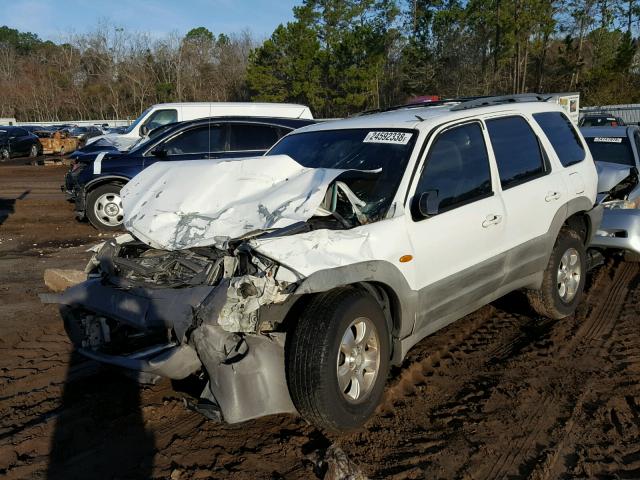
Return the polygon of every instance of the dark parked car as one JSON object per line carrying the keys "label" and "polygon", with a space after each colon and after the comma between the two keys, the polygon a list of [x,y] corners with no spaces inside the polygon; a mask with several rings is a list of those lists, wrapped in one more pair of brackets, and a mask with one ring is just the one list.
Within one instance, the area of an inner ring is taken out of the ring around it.
{"label": "dark parked car", "polygon": [[580,127],[611,127],[624,126],[626,125],[623,119],[606,112],[602,112],[600,113],[590,113],[585,115],[580,119],[579,124]]}
{"label": "dark parked car", "polygon": [[65,184],[62,188],[76,205],[76,216],[81,219],[87,218],[94,227],[103,230],[115,230],[120,228],[123,218],[120,190],[128,181],[145,168],[158,161],[172,161],[216,159],[261,156],[282,137],[295,129],[314,123],[314,120],[255,117],[218,117],[165,125],[149,133],[149,138],[125,153],[108,147],[74,155],[75,162],[65,177]]}
{"label": "dark parked car", "polygon": [[103,134],[103,131],[97,127],[93,126],[77,126],[79,127],[74,127],[68,130],[70,136],[79,138],[80,144],[84,144],[88,139]]}
{"label": "dark parked car", "polygon": [[0,160],[3,161],[13,157],[24,156],[35,157],[42,154],[42,147],[37,136],[22,127],[9,126],[7,127],[0,127]]}

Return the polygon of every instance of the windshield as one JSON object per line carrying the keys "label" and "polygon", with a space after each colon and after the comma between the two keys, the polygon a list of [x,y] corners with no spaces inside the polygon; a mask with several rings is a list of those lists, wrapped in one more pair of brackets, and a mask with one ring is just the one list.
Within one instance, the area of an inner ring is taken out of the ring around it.
{"label": "windshield", "polygon": [[595,161],[606,162],[625,165],[635,166],[634,156],[628,137],[587,137],[586,140],[588,146]]}
{"label": "windshield", "polygon": [[[330,210],[346,217],[358,216],[359,223],[363,223],[360,212],[366,217],[368,222],[380,220],[386,215],[406,168],[418,134],[412,130],[388,129],[347,129],[341,130],[317,131],[295,134],[285,137],[269,151],[267,155],[287,155],[303,166],[310,168],[324,168],[364,170],[369,172],[346,172],[337,179],[358,197],[353,200],[348,191],[334,186],[333,199],[330,203]],[[359,212],[353,212],[353,206],[358,200],[362,203],[358,208]]]}
{"label": "windshield", "polygon": [[123,130],[123,134],[127,134],[132,132],[135,127],[142,121],[151,110],[152,107],[148,107],[137,119],[135,119],[133,123]]}

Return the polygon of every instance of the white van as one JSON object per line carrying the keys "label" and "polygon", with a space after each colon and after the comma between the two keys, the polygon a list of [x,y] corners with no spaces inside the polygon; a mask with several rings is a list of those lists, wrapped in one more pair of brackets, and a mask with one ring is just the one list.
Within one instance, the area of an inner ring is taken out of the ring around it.
{"label": "white van", "polygon": [[313,119],[310,109],[305,105],[278,103],[259,103],[239,102],[233,103],[211,102],[186,102],[184,103],[166,103],[153,105],[147,109],[122,133],[114,133],[97,136],[87,141],[87,146],[102,139],[102,143],[109,143],[121,150],[127,150],[150,131],[160,126],[171,123],[192,120],[209,117],[232,116],[292,118]]}

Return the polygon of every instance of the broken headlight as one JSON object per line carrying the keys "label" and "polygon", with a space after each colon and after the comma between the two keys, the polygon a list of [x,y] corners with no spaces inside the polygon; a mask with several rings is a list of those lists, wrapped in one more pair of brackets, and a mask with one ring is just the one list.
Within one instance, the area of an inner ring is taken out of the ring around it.
{"label": "broken headlight", "polygon": [[603,202],[603,207],[609,209],[636,209],[640,208],[640,197],[633,200],[614,200]]}

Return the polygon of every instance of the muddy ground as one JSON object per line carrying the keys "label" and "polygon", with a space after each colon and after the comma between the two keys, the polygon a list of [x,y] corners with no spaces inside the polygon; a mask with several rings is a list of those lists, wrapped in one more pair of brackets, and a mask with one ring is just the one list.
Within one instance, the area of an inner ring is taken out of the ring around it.
{"label": "muddy ground", "polygon": [[184,401],[198,386],[188,382],[141,387],[118,374],[73,354],[54,305],[41,305],[36,294],[44,291],[43,270],[48,267],[81,268],[88,259],[87,247],[101,240],[95,229],[73,220],[72,207],[58,190],[65,168],[24,166],[17,161],[0,166],[0,476],[9,479],[42,478],[232,478],[322,478],[324,469],[318,462],[329,445],[336,444],[371,478],[411,479],[576,478],[640,478],[640,272],[639,265],[612,260],[595,272],[589,282],[587,295],[576,315],[558,322],[536,317],[516,293],[480,310],[416,345],[401,368],[393,370],[380,411],[360,432],[340,437],[326,435],[293,416],[273,416],[238,426],[219,425],[185,408]]}

